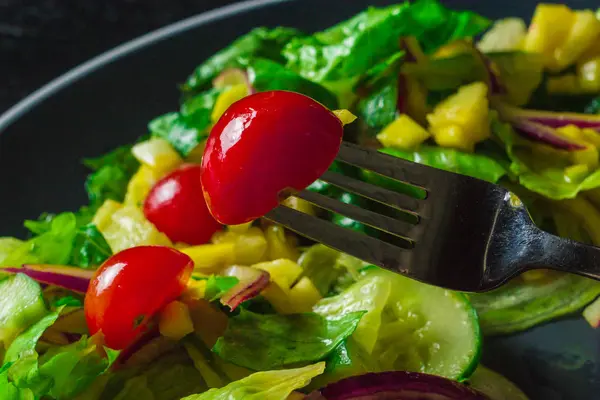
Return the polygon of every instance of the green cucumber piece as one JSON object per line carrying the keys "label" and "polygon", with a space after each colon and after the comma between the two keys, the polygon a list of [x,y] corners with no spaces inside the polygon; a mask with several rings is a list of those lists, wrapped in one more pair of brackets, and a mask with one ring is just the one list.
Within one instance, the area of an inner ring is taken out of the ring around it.
{"label": "green cucumber piece", "polygon": [[42,295],[41,287],[38,283],[25,275],[21,274],[17,274],[8,277],[0,281],[0,343],[7,347],[16,336],[38,320],[47,313],[46,305]]}
{"label": "green cucumber piece", "polygon": [[[482,344],[477,314],[466,297],[462,294],[427,285],[391,272],[372,267],[364,270],[364,275],[360,280],[338,295],[321,300],[314,308],[315,312],[328,316],[337,316],[354,311],[363,310],[367,311],[350,340],[362,347],[366,356],[358,357],[367,362],[372,372],[395,370],[403,370],[428,373],[458,380],[467,379],[478,365]],[[350,364],[343,367],[351,373],[353,369]],[[336,376],[336,371],[328,371],[325,375]]]}
{"label": "green cucumber piece", "polygon": [[471,387],[488,396],[492,400],[528,400],[528,397],[513,383],[503,376],[481,365],[480,365],[469,379],[468,383]]}
{"label": "green cucumber piece", "polygon": [[376,269],[372,273],[386,278],[391,282],[392,290],[387,304],[374,353],[377,354],[384,370],[388,369],[415,371],[437,375],[452,379],[463,380],[469,377],[477,367],[481,355],[482,339],[477,313],[468,300],[463,294],[424,284],[392,272]]}
{"label": "green cucumber piece", "polygon": [[522,331],[539,324],[577,311],[584,307],[600,295],[600,283],[587,278],[569,274],[557,274],[553,279],[543,279],[526,282],[519,278],[514,280],[494,291],[469,295],[471,301],[478,313],[482,329],[485,335],[507,334]]}

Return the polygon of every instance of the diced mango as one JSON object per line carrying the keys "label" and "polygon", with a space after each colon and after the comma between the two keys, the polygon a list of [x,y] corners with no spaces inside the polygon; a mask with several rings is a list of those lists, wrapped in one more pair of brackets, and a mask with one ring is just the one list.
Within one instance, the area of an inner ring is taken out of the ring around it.
{"label": "diced mango", "polygon": [[[187,302],[194,300],[203,299],[205,294],[207,279],[197,280],[193,278],[188,281],[186,290],[182,293],[181,297],[182,301]],[[199,275],[194,274],[195,277]]]}
{"label": "diced mango", "polygon": [[124,204],[141,207],[150,190],[151,190],[154,185],[162,176],[156,173],[157,172],[146,165],[142,164],[138,170],[133,176],[129,182],[127,187],[127,191],[125,197]]}
{"label": "diced mango", "polygon": [[180,156],[166,140],[159,138],[152,138],[146,141],[141,142],[133,146],[132,151],[133,154],[138,161],[152,169],[155,173],[161,175],[169,172],[179,166],[184,161]]}
{"label": "diced mango", "polygon": [[456,40],[445,45],[441,47],[433,54],[433,58],[449,58],[457,55],[462,53],[471,52],[473,45],[471,40],[467,39],[468,40]]}
{"label": "diced mango", "polygon": [[313,307],[322,297],[319,291],[308,277],[304,276],[292,287],[289,293],[289,297],[292,305],[298,313],[312,311]]}
{"label": "diced mango", "polygon": [[211,241],[213,244],[228,243],[234,243],[240,235],[239,233],[228,230],[224,230],[222,231],[218,231],[211,237]]}
{"label": "diced mango", "polygon": [[339,110],[334,110],[333,112],[336,116],[342,123],[342,125],[347,125],[353,122],[358,118],[348,110],[346,109],[341,109]]}
{"label": "diced mango", "polygon": [[554,62],[554,51],[562,45],[570,31],[575,19],[575,14],[566,5],[560,4],[539,4],[537,6],[524,42],[524,50],[530,52],[534,52],[543,54],[546,66],[553,66]]}
{"label": "diced mango", "polygon": [[431,134],[412,119],[412,118],[405,114],[401,114],[398,118],[385,127],[377,136],[377,138],[385,147],[389,147],[401,149],[410,149],[416,147],[429,138]]}
{"label": "diced mango", "polygon": [[194,300],[187,303],[196,334],[204,342],[207,347],[212,348],[220,336],[222,336],[227,326],[228,320],[226,315],[206,300],[201,299],[199,300]]}
{"label": "diced mango", "polygon": [[173,246],[167,236],[157,230],[145,217],[142,211],[137,207],[126,205],[114,211],[110,217],[110,222],[98,227],[113,251],[115,253],[128,248],[145,245],[154,245]]}
{"label": "diced mango", "polygon": [[[552,69],[557,70],[562,70],[575,62],[593,43],[599,39],[600,31],[600,22],[593,11],[589,10],[583,10],[581,11],[575,11],[572,25],[562,44],[554,50]],[[554,27],[558,30],[561,28]]]}
{"label": "diced mango", "polygon": [[122,204],[111,199],[107,199],[97,210],[91,222],[101,231],[105,229],[111,222],[112,215],[119,209],[121,208]]}
{"label": "diced mango", "polygon": [[160,312],[159,319],[159,330],[162,335],[170,339],[177,341],[181,339],[190,333],[194,332],[194,326],[187,305],[179,301],[172,301]]}
{"label": "diced mango", "polygon": [[475,82],[460,88],[457,93],[449,97],[435,107],[434,111],[426,116],[430,125],[429,129],[439,146],[456,148],[471,152],[477,143],[490,137],[489,114],[489,107],[487,95],[487,86],[481,82]]}
{"label": "diced mango", "polygon": [[199,245],[181,249],[181,252],[188,255],[194,262],[195,270],[205,273],[215,272],[225,267],[234,263],[235,257],[234,250],[236,245],[232,242],[226,242],[224,243]]}
{"label": "diced mango", "polygon": [[289,297],[289,291],[285,291],[274,282],[270,282],[269,286],[260,293],[273,307],[278,313],[283,314],[292,314],[296,312]]}
{"label": "diced mango", "polygon": [[282,204],[288,207],[301,212],[311,215],[315,216],[317,213],[315,206],[305,200],[299,198],[295,196],[290,196],[282,201]]}
{"label": "diced mango", "polygon": [[269,273],[271,277],[271,281],[275,282],[275,283],[286,292],[300,276],[303,270],[301,266],[294,262],[288,259],[280,259],[276,260],[254,264],[252,267],[263,270]]}
{"label": "diced mango", "polygon": [[483,52],[493,52],[512,51],[519,50],[523,45],[527,32],[527,28],[525,22],[520,18],[507,18],[498,20],[495,22],[491,29],[487,31],[477,45],[478,49]]}
{"label": "diced mango", "polygon": [[284,228],[278,225],[272,225],[266,228],[265,235],[268,244],[267,257],[269,260],[286,259],[296,261],[299,257],[298,249],[289,242],[286,237]]}
{"label": "diced mango", "polygon": [[251,227],[247,232],[238,236],[235,241],[234,252],[236,264],[247,265],[251,265],[264,260],[267,249],[267,242],[263,232],[259,227]]}
{"label": "diced mango", "polygon": [[557,133],[568,138],[573,141],[586,145],[586,149],[570,152],[569,153],[572,162],[576,165],[580,164],[585,165],[591,169],[595,169],[599,163],[599,156],[598,149],[595,144],[598,143],[599,139],[596,132],[590,132],[587,128],[585,131],[574,125],[568,125],[556,129]]}
{"label": "diced mango", "polygon": [[249,94],[248,85],[244,83],[240,83],[229,87],[222,92],[218,97],[216,101],[211,115],[211,119],[213,123],[216,123],[222,115],[231,105],[245,97]]}

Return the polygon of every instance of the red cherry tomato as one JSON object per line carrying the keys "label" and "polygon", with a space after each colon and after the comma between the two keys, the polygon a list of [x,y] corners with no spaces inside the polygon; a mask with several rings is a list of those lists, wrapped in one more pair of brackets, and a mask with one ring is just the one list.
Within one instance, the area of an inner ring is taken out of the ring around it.
{"label": "red cherry tomato", "polygon": [[343,124],[330,110],[308,97],[297,93],[282,91],[271,91],[250,95],[235,103],[226,111],[213,128],[207,141],[202,163],[202,183],[209,208],[213,216],[221,223],[231,225],[244,223],[262,216],[278,205],[281,195],[290,189],[297,191],[303,190],[325,172],[334,159],[339,149],[343,134]]}
{"label": "red cherry tomato", "polygon": [[147,219],[155,225],[158,230],[164,233],[174,242],[180,242],[195,245],[208,242],[213,234],[221,228],[220,224],[214,219],[208,210],[204,197],[200,180],[201,172],[201,165],[187,164],[175,170],[155,184],[149,193],[144,203],[143,210]]}
{"label": "red cherry tomato", "polygon": [[85,296],[84,310],[88,327],[91,334],[102,331],[107,347],[114,349],[124,349],[145,331],[149,320],[154,315],[170,302],[176,299],[184,290],[193,270],[193,261],[186,255],[174,249],[160,246],[142,246],[124,250],[112,256],[95,272]]}

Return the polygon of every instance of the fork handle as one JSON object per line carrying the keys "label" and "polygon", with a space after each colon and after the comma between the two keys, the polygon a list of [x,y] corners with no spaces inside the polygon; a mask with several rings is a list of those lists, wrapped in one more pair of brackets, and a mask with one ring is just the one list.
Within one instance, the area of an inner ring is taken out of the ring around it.
{"label": "fork handle", "polygon": [[552,269],[576,274],[588,277],[596,280],[600,280],[600,248],[593,246],[584,244],[576,241],[559,237],[536,228],[528,233],[523,239],[527,242],[525,246],[520,248],[526,249],[521,260],[526,269]]}

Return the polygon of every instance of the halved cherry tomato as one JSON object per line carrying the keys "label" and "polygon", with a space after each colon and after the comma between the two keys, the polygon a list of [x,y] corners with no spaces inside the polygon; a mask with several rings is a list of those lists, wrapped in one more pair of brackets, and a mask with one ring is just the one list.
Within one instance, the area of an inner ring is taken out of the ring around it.
{"label": "halved cherry tomato", "polygon": [[212,214],[220,223],[231,225],[244,223],[262,216],[278,205],[283,194],[302,190],[324,173],[335,158],[340,146],[343,134],[343,124],[333,113],[319,103],[306,96],[297,93],[284,91],[271,91],[250,95],[235,103],[225,112],[213,128],[208,138],[202,163],[202,183],[207,203]]}
{"label": "halved cherry tomato", "polygon": [[85,299],[84,310],[89,331],[93,335],[99,331],[103,333],[106,345],[113,349],[123,349],[133,342],[136,338],[146,330],[149,320],[166,305],[178,297],[185,289],[193,269],[193,261],[186,255],[174,249],[160,246],[141,246],[124,250],[107,259],[96,272],[90,283]]}
{"label": "halved cherry tomato", "polygon": [[206,243],[216,231],[221,230],[221,225],[213,218],[208,210],[203,194],[200,178],[201,174],[201,165],[186,164],[175,170],[156,183],[150,191],[144,203],[143,210],[147,219],[155,225],[158,230],[164,233],[174,242],[180,242],[195,245]]}

